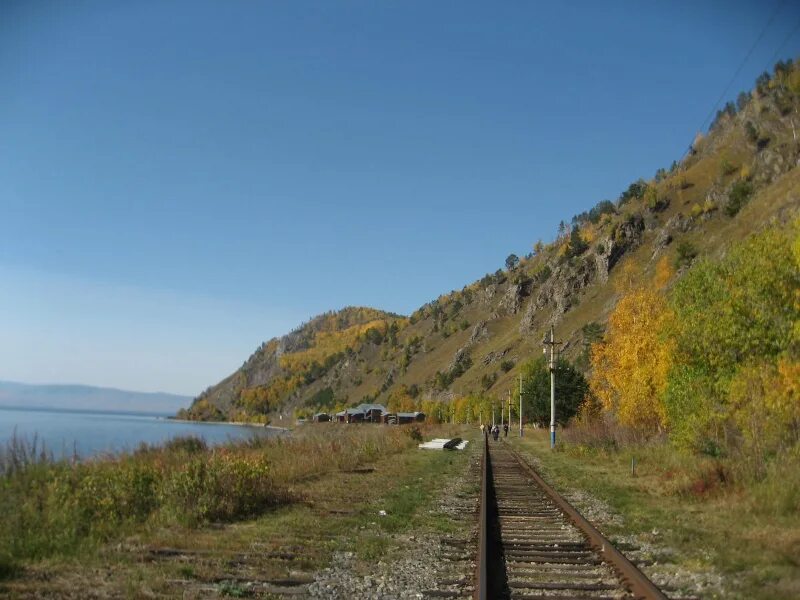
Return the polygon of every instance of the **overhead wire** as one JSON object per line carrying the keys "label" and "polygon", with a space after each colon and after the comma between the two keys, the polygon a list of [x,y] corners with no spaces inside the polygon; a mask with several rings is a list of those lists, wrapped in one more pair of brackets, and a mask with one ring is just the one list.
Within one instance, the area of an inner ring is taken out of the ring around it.
{"label": "overhead wire", "polygon": [[719,105],[726,96],[747,62],[750,58],[770,27],[780,11],[787,2],[787,0],[782,0],[775,8],[753,44],[751,46],[744,58],[739,64],[734,74],[728,82],[709,113],[704,120],[699,131],[704,131],[707,124],[713,116]]}
{"label": "overhead wire", "polygon": [[[740,63],[717,100],[714,104],[698,130],[698,132],[703,132],[719,105],[728,93],[730,88],[736,80],[744,66],[750,58],[770,27],[782,8],[787,2],[787,0],[783,0],[776,5],[767,21],[761,30],[755,41],[751,46],[743,59]],[[687,155],[692,153],[694,142],[691,142],[687,149]],[[784,41],[782,45],[786,43],[791,38],[795,31],[793,30],[790,34]],[[800,27],[800,21],[797,26]],[[780,52],[780,47],[777,53]]]}
{"label": "overhead wire", "polygon": [[800,19],[798,19],[796,25],[791,29],[770,59],[769,64],[775,64],[781,54],[783,50],[786,45],[790,40],[800,29]]}

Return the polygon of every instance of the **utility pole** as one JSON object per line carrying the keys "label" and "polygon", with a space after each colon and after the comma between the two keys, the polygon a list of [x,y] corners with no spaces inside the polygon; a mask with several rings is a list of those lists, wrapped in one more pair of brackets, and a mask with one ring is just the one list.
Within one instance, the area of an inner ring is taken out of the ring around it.
{"label": "utility pole", "polygon": [[[561,342],[556,342],[554,336],[554,327],[551,325],[550,339],[549,341],[545,340],[544,342],[545,346],[550,346],[550,356],[549,363],[551,390],[551,414],[550,427],[551,449],[555,448],[556,434],[555,396],[555,371],[556,367],[555,362],[555,346]],[[547,350],[545,347],[544,351],[546,354]]]}
{"label": "utility pole", "polygon": [[500,406],[500,410],[501,422],[500,424],[501,430],[503,426],[505,421],[504,420],[505,414],[503,408],[502,400],[500,398],[499,402]]}
{"label": "utility pole", "polygon": [[523,376],[520,371],[520,382],[519,395],[520,399],[519,412],[519,434],[520,438],[523,437]]}
{"label": "utility pole", "polygon": [[507,399],[507,411],[508,417],[507,421],[509,428],[510,428],[512,424],[511,419],[511,392],[509,389]]}
{"label": "utility pole", "polygon": [[512,425],[511,420],[511,406],[512,404],[510,391],[507,399],[508,421],[509,429]]}
{"label": "utility pole", "polygon": [[493,401],[491,402],[492,410],[492,427],[494,427],[495,423],[495,406]]}

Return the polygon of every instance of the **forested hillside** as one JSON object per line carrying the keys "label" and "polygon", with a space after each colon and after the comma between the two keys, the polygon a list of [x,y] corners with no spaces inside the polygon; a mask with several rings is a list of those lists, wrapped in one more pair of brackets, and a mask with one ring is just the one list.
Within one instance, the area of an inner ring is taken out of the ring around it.
{"label": "forested hillside", "polygon": [[790,61],[759,77],[753,90],[719,112],[707,135],[698,135],[685,155],[648,178],[634,181],[614,199],[587,199],[587,211],[562,222],[553,242],[534,241],[527,256],[510,255],[499,270],[423,305],[407,318],[367,308],[349,308],[317,317],[283,338],[266,341],[238,371],[200,395],[185,416],[190,418],[268,421],[278,414],[297,415],[378,400],[395,409],[421,409],[433,418],[475,419],[478,412],[512,393],[521,371],[526,377],[528,414],[540,421],[547,417],[544,407],[542,341],[552,325],[560,342],[562,383],[562,422],[581,410],[586,419],[606,412],[628,425],[652,432],[670,428],[687,446],[721,447],[727,435],[759,437],[746,420],[755,389],[764,391],[757,400],[784,412],[778,430],[800,418],[793,412],[797,397],[798,232],[795,222],[800,204],[800,146],[796,130],[800,123],[800,66]]}

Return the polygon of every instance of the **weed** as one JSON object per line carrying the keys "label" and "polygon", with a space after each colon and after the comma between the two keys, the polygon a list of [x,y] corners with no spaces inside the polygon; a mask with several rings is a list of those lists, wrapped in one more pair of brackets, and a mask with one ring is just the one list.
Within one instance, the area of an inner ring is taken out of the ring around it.
{"label": "weed", "polygon": [[219,593],[224,596],[239,598],[248,597],[252,595],[252,592],[234,582],[222,582],[219,586]]}
{"label": "weed", "polygon": [[419,427],[417,426],[412,426],[405,430],[406,434],[415,442],[423,442],[423,437]]}
{"label": "weed", "polygon": [[357,549],[358,554],[361,559],[368,561],[376,561],[382,559],[387,553],[389,546],[389,542],[385,536],[373,535],[364,535],[359,538]]}
{"label": "weed", "polygon": [[178,574],[183,577],[192,579],[196,577],[196,573],[194,568],[190,565],[181,565],[178,569]]}
{"label": "weed", "polygon": [[17,571],[17,567],[11,560],[6,558],[0,557],[0,581],[11,578],[15,575]]}

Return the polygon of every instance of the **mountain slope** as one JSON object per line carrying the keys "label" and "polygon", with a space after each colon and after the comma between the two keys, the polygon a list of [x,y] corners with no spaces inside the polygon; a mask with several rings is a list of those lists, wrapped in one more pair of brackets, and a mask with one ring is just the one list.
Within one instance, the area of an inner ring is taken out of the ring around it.
{"label": "mountain slope", "polygon": [[509,256],[508,267],[426,304],[406,318],[371,309],[351,308],[315,318],[287,336],[267,342],[252,355],[238,371],[200,395],[185,416],[204,419],[231,418],[265,420],[277,412],[327,410],[374,399],[401,408],[417,406],[434,415],[443,400],[472,392],[503,398],[514,383],[516,363],[542,351],[541,341],[552,324],[565,354],[585,370],[587,344],[596,338],[616,301],[616,281],[621,277],[648,276],[663,255],[676,263],[678,278],[697,256],[719,255],[733,242],[772,223],[786,223],[800,207],[800,147],[796,132],[800,103],[800,66],[780,62],[772,76],[762,74],[753,93],[739,95],[738,108],[729,103],[717,116],[708,136],[698,136],[687,155],[649,181],[637,180],[615,202],[603,201],[561,227],[557,239],[549,244],[536,243],[534,252],[518,261]]}

